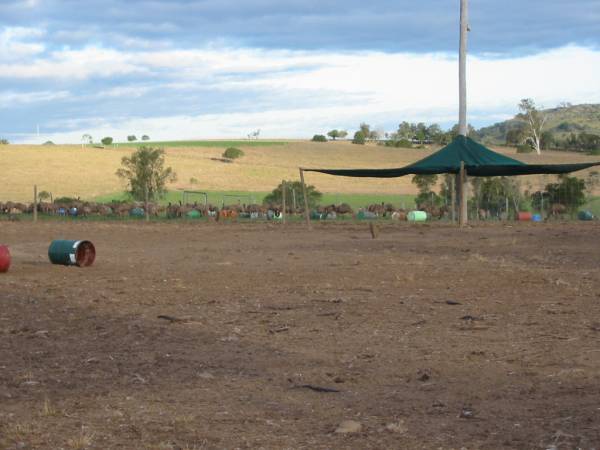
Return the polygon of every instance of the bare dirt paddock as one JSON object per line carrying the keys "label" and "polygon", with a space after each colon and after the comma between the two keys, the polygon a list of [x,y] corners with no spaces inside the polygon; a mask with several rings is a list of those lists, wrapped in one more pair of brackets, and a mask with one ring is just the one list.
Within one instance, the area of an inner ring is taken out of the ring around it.
{"label": "bare dirt paddock", "polygon": [[[296,449],[452,449],[549,449],[600,448],[600,223],[489,225],[460,230],[447,226],[383,225],[379,238],[372,240],[366,224],[324,224],[310,233],[300,226],[208,224],[1,223],[0,241],[11,246],[14,267],[0,279],[0,449],[231,449],[235,448]],[[83,269],[49,265],[45,251],[53,238],[91,239],[99,253],[94,267]],[[357,421],[362,428],[356,433],[335,433],[343,420]]]}

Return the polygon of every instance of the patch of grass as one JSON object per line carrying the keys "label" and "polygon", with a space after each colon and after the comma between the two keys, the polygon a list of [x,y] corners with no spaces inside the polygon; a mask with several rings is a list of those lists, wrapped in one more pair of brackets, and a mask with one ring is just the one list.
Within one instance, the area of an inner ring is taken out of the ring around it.
{"label": "patch of grass", "polygon": [[79,435],[73,438],[67,439],[67,445],[69,449],[74,450],[83,450],[91,446],[93,442],[94,434],[88,431],[86,431],[84,426],[82,426]]}
{"label": "patch of grass", "polygon": [[157,147],[171,148],[184,147],[226,148],[231,147],[259,147],[282,146],[288,143],[285,141],[274,141],[252,140],[191,140],[187,141],[150,141],[136,142],[118,143],[119,147],[123,146],[132,147],[137,147],[143,145]]}
{"label": "patch of grass", "polygon": [[50,400],[46,397],[43,403],[42,408],[42,416],[47,417],[51,417],[56,415],[57,413],[57,409],[51,404]]}

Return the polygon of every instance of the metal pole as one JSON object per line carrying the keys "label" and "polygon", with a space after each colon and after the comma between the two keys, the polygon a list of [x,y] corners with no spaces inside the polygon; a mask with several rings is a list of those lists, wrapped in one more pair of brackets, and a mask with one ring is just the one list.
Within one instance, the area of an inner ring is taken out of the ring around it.
{"label": "metal pole", "polygon": [[466,70],[467,48],[467,37],[469,29],[468,22],[468,0],[461,0],[460,5],[460,35],[459,58],[459,134],[463,136],[468,136],[467,113],[467,89]]}
{"label": "metal pole", "polygon": [[306,223],[309,230],[311,230],[310,215],[309,211],[308,202],[307,191],[304,179],[304,172],[302,168],[299,169],[299,170],[302,187],[304,200],[304,210]]}

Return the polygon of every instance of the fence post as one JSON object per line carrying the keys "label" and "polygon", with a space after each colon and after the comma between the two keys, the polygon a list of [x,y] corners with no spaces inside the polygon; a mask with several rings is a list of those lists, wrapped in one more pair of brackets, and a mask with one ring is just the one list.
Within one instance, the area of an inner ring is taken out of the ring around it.
{"label": "fence post", "polygon": [[149,200],[148,187],[147,183],[145,183],[144,188],[144,203],[145,219],[147,223],[150,220],[150,216],[148,208],[149,204]]}
{"label": "fence post", "polygon": [[38,215],[37,212],[38,207],[37,202],[38,196],[37,189],[37,185],[34,185],[34,193],[33,212],[33,221],[36,222],[37,222]]}
{"label": "fence post", "polygon": [[304,201],[304,210],[306,223],[309,230],[311,230],[310,215],[308,204],[307,190],[306,187],[304,179],[304,172],[302,168],[299,169],[303,193]]}
{"label": "fence post", "polygon": [[282,222],[285,226],[286,222],[286,182],[284,179],[282,182]]}

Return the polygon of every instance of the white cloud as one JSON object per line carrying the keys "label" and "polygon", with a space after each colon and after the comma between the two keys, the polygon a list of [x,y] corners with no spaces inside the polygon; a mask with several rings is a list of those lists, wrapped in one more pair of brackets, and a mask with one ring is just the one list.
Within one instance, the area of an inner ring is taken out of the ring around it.
{"label": "white cloud", "polygon": [[5,92],[0,91],[0,108],[5,109],[13,108],[14,107],[29,104],[45,102],[57,100],[63,100],[71,96],[68,91],[51,91],[21,92],[3,91]]}
{"label": "white cloud", "polygon": [[45,45],[40,42],[30,42],[30,39],[39,38],[44,35],[44,31],[36,28],[16,27],[4,27],[0,33],[0,62],[5,61],[13,61],[33,56],[42,53],[45,49]]}
{"label": "white cloud", "polygon": [[[254,128],[261,128],[265,136],[298,137],[336,127],[353,128],[362,120],[375,124],[389,124],[403,120],[452,123],[457,115],[457,63],[455,55],[391,53],[361,51],[340,53],[236,48],[209,46],[197,49],[122,50],[92,46],[76,50],[65,49],[32,59],[24,55],[21,61],[0,63],[0,78],[83,82],[101,80],[105,87],[99,91],[98,98],[141,98],[158,88],[163,101],[168,102],[171,95],[209,89],[225,96],[236,95],[244,109],[244,113],[232,113],[222,110],[210,115],[182,114],[157,118],[128,117],[127,110],[116,106],[115,113],[120,118],[106,117],[100,122],[85,122],[86,118],[75,118],[82,127],[75,132],[55,135],[53,140],[64,141],[88,132],[111,135],[143,133],[162,139],[244,136]],[[470,56],[468,66],[470,120],[482,122],[504,119],[523,97],[531,97],[540,105],[553,106],[562,101],[577,103],[600,102],[600,51],[575,45],[533,55],[500,59]],[[11,40],[42,36],[30,30],[13,30]],[[113,85],[123,75],[135,78],[127,81],[127,85]]]}

